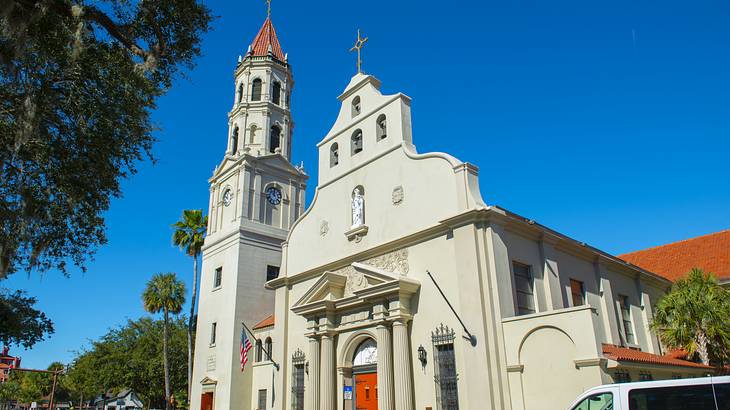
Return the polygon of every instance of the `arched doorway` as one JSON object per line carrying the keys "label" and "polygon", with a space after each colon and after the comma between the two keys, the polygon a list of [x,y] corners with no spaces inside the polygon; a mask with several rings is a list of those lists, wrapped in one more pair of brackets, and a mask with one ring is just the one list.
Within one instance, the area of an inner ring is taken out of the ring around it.
{"label": "arched doorway", "polygon": [[377,347],[376,343],[372,338],[368,338],[361,343],[355,351],[352,360],[352,370],[354,389],[354,396],[355,410],[378,410],[377,367]]}

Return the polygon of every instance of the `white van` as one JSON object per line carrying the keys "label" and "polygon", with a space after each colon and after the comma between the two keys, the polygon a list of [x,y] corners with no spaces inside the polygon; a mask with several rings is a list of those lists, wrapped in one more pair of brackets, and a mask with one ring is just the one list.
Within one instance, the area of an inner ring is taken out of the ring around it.
{"label": "white van", "polygon": [[678,379],[627,383],[604,385],[589,389],[576,399],[569,409],[574,410],[730,410],[730,375],[721,377],[708,377],[688,379]]}

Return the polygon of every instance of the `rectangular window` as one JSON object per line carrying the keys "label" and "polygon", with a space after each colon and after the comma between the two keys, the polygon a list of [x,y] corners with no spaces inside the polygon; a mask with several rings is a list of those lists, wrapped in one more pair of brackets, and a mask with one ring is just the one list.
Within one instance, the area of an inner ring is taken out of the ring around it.
{"label": "rectangular window", "polygon": [[631,319],[630,304],[628,296],[622,295],[618,296],[621,309],[621,315],[623,324],[624,332],[624,339],[627,344],[635,344],[635,342],[632,323]]}
{"label": "rectangular window", "polygon": [[438,409],[443,410],[459,410],[457,381],[458,377],[456,370],[454,346],[455,334],[454,330],[442,325],[432,333],[432,340],[434,347],[434,355],[435,377]]}
{"label": "rectangular window", "polygon": [[280,270],[281,269],[277,266],[273,266],[269,265],[267,267],[267,273],[266,280],[269,281],[278,278]]}
{"label": "rectangular window", "polygon": [[652,381],[653,379],[652,373],[643,371],[639,373],[639,381]]}
{"label": "rectangular window", "polygon": [[629,393],[629,410],[667,410],[665,409],[699,410],[721,408],[728,408],[726,407],[716,407],[715,398],[713,394],[713,387],[709,384],[701,385],[677,386],[639,389],[632,389]]}
{"label": "rectangular window", "polygon": [[267,395],[267,390],[265,389],[262,389],[258,390],[258,410],[262,410],[266,409]]}
{"label": "rectangular window", "polygon": [[572,295],[573,306],[581,306],[585,304],[585,293],[584,286],[583,282],[578,280],[570,279],[571,297]]}
{"label": "rectangular window", "polygon": [[513,262],[513,270],[515,282],[517,315],[521,315],[535,313],[534,298],[534,284],[531,272],[531,266],[515,262]]}
{"label": "rectangular window", "polygon": [[214,345],[216,341],[216,337],[217,323],[215,322],[214,321],[211,325],[210,344],[210,345]]}
{"label": "rectangular window", "polygon": [[222,267],[219,267],[215,269],[214,276],[214,282],[213,287],[214,289],[220,287],[222,283]]}
{"label": "rectangular window", "polygon": [[615,383],[626,383],[631,382],[631,378],[629,373],[625,370],[618,370],[613,373],[613,378]]}

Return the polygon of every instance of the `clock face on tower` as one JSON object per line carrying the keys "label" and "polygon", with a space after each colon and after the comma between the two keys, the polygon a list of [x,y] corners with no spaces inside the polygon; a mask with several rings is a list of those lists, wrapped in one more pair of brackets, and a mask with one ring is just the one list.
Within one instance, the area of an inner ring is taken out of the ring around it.
{"label": "clock face on tower", "polygon": [[277,188],[272,186],[273,187],[269,187],[266,191],[266,197],[269,203],[273,205],[277,205],[281,202],[282,196],[282,195],[281,191]]}
{"label": "clock face on tower", "polygon": [[229,206],[231,203],[233,195],[230,189],[229,189],[225,191],[223,197],[223,203],[225,206]]}

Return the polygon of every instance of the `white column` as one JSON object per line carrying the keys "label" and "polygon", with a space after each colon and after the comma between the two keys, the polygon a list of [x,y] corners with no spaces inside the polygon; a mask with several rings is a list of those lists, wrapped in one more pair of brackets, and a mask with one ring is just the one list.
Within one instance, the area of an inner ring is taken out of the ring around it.
{"label": "white column", "polygon": [[410,346],[408,335],[408,325],[406,319],[398,320],[393,323],[393,354],[394,376],[395,398],[395,410],[413,410],[413,387],[411,361]]}
{"label": "white column", "polygon": [[319,409],[324,410],[335,410],[335,387],[334,344],[333,335],[325,334],[321,338],[321,345],[322,349],[321,356],[321,372],[320,395],[320,405]]}
{"label": "white column", "polygon": [[312,336],[309,340],[309,389],[308,402],[306,408],[311,410],[315,410],[319,409],[319,404],[320,360],[320,340]]}
{"label": "white column", "polygon": [[378,410],[393,410],[393,380],[392,363],[391,340],[390,329],[384,324],[380,324],[376,326],[377,347],[378,351],[377,358],[377,372],[378,394]]}

